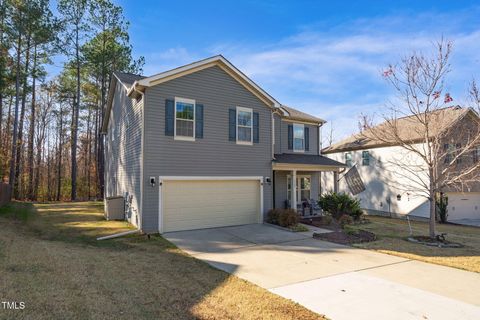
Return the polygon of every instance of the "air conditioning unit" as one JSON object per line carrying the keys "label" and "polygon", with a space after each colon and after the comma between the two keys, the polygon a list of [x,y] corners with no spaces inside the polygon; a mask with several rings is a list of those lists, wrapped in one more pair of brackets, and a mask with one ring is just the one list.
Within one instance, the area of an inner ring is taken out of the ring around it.
{"label": "air conditioning unit", "polygon": [[108,220],[124,220],[125,218],[125,204],[124,197],[120,196],[112,196],[114,197],[109,197],[105,198],[105,218]]}

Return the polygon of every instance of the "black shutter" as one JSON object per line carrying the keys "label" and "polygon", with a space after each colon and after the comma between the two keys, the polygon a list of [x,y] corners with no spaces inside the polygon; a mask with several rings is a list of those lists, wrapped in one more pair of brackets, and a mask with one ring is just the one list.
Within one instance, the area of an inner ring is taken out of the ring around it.
{"label": "black shutter", "polygon": [[236,141],[236,109],[229,109],[229,140],[232,141]]}
{"label": "black shutter", "polygon": [[174,134],[174,128],[175,114],[174,116],[175,111],[174,100],[167,99],[165,103],[165,135],[169,136],[173,136]]}
{"label": "black shutter", "polygon": [[304,139],[305,147],[305,151],[309,151],[309,129],[310,128],[306,127],[304,129]]}
{"label": "black shutter", "polygon": [[202,104],[196,104],[195,109],[195,137],[198,138],[203,138],[203,131],[204,121],[203,112],[204,108]]}
{"label": "black shutter", "polygon": [[253,112],[253,143],[259,143],[259,113],[255,112]]}
{"label": "black shutter", "polygon": [[288,148],[289,150],[293,150],[293,125],[289,124],[288,127]]}

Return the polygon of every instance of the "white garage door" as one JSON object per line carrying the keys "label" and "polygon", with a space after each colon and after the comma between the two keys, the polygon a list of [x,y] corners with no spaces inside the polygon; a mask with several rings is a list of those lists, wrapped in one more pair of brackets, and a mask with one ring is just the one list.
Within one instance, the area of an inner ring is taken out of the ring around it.
{"label": "white garage door", "polygon": [[448,193],[448,220],[471,219],[480,219],[480,193]]}
{"label": "white garage door", "polygon": [[200,180],[202,181],[191,180],[183,181],[168,180],[163,182],[162,191],[163,232],[186,230],[257,223],[260,223],[260,184],[259,180]]}

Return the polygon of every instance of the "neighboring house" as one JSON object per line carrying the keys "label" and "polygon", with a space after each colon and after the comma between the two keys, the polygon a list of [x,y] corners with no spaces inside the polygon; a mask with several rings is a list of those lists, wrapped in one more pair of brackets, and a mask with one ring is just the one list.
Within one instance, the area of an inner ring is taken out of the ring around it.
{"label": "neighboring house", "polygon": [[284,207],[287,203],[294,207],[310,199],[318,199],[321,171],[338,172],[345,165],[320,155],[320,128],[325,121],[280,104],[222,56],[215,56],[210,58],[148,77],[119,73],[113,73],[102,131],[105,135],[105,197],[123,195],[126,200],[126,213],[129,221],[147,233],[173,231],[263,222],[266,212],[273,207]]}
{"label": "neighboring house", "polygon": [[[367,190],[355,196],[361,201],[361,206],[371,212],[396,216],[408,215],[429,218],[429,203],[418,187],[422,183],[430,183],[426,175],[426,166],[422,159],[415,153],[393,143],[388,145],[373,138],[367,138],[365,134],[356,134],[329,147],[322,150],[323,154],[337,161],[345,162],[349,168],[356,165]],[[453,147],[460,145],[464,142],[463,134],[473,128],[478,133],[479,116],[469,108],[450,107],[440,110],[438,115],[445,123],[445,128],[455,128],[447,133],[443,143],[444,150],[449,150]],[[448,208],[449,220],[480,219],[480,186],[478,182],[462,192],[454,188],[444,189],[449,201]],[[411,116],[398,119],[397,126],[399,134],[403,141],[411,141],[412,146],[422,148],[422,129],[415,117]],[[470,165],[479,161],[480,149],[478,148],[466,154],[458,165]],[[333,181],[327,177],[322,177],[322,184],[323,190],[333,190]],[[339,191],[348,192],[347,184],[340,173]],[[435,136],[441,132],[431,132]],[[410,164],[405,167],[399,164]],[[377,128],[385,125],[381,123]]]}

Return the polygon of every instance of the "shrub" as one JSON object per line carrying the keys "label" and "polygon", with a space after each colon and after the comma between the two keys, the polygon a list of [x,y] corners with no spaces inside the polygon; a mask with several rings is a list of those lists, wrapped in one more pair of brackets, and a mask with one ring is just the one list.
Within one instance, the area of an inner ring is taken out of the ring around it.
{"label": "shrub", "polygon": [[266,221],[269,223],[274,224],[278,224],[278,220],[280,213],[280,209],[270,209],[267,213],[267,217]]}
{"label": "shrub", "polygon": [[359,220],[363,212],[360,206],[360,200],[356,199],[345,193],[339,193],[331,192],[321,196],[318,202],[322,209],[327,212],[331,214],[338,221],[342,215],[348,215],[355,220]]}
{"label": "shrub", "polygon": [[280,213],[278,219],[278,225],[282,226],[283,227],[288,227],[293,226],[297,224],[299,219],[298,214],[292,209],[282,209]]}
{"label": "shrub", "polygon": [[447,222],[448,212],[448,197],[446,196],[442,193],[438,193],[435,200],[436,204],[437,210],[440,220],[441,223],[445,223]]}
{"label": "shrub", "polygon": [[299,218],[297,213],[292,209],[272,209],[268,211],[266,220],[267,222],[272,224],[276,224],[283,227],[289,227],[297,225],[298,223]]}
{"label": "shrub", "polygon": [[339,223],[342,228],[345,228],[346,225],[349,225],[353,223],[353,220],[351,216],[346,214],[343,214],[338,220]]}
{"label": "shrub", "polygon": [[322,216],[322,220],[324,221],[322,221],[324,225],[329,225],[331,224],[333,219],[331,215],[324,215],[326,216]]}

